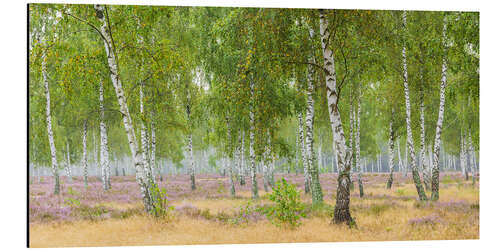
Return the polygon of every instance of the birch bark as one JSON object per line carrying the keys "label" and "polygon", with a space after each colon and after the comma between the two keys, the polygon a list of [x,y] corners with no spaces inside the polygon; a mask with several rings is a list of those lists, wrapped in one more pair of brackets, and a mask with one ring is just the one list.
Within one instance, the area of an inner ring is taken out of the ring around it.
{"label": "birch bark", "polygon": [[360,124],[361,118],[360,120],[361,112],[361,103],[360,101],[361,97],[361,93],[358,97],[357,121],[356,124],[357,124],[356,131],[356,168],[358,172],[358,185],[359,189],[360,197],[364,197],[364,192],[362,178],[363,171],[361,167],[360,142]]}
{"label": "birch bark", "polygon": [[103,101],[104,103],[103,92],[103,83],[101,79],[99,86],[99,99],[100,121],[100,164],[102,173],[103,185],[104,190],[110,190],[109,177],[109,155],[108,150],[107,133],[107,129],[104,120],[105,120],[104,113],[104,106]]}
{"label": "birch bark", "polygon": [[350,192],[349,187],[350,183],[351,159],[351,151],[346,147],[346,143],[340,115],[338,108],[338,96],[336,82],[336,76],[333,52],[329,47],[329,43],[330,33],[328,20],[324,10],[319,10],[320,20],[320,33],[322,50],[324,65],[327,94],[328,108],[331,125],[334,138],[333,141],[335,144],[337,151],[337,165],[339,169],[337,194],[336,197],[336,203],[334,211],[334,217],[332,221],[335,223],[346,223],[351,226],[354,222],[351,216],[349,207],[350,201]]}
{"label": "birch bark", "polygon": [[432,177],[431,186],[432,190],[431,199],[434,200],[439,200],[439,158],[441,142],[441,135],[443,122],[444,118],[445,98],[445,93],[447,82],[447,59],[446,55],[447,47],[447,41],[446,37],[447,23],[446,19],[444,19],[443,34],[443,46],[445,52],[443,56],[442,69],[442,74],[440,90],[440,102],[439,109],[438,118],[436,126],[436,130],[434,146]]}
{"label": "birch bark", "polygon": [[473,187],[475,186],[476,178],[475,168],[473,160],[475,152],[474,147],[472,143],[471,133],[469,129],[468,138],[468,143],[469,149],[468,147],[469,157],[469,164],[471,171],[472,183]]}
{"label": "birch bark", "polygon": [[305,144],[305,138],[303,129],[303,125],[302,112],[298,112],[299,132],[299,139],[301,143],[301,147],[302,159],[304,171],[305,193],[309,193],[310,191],[310,180],[311,180],[309,172],[307,156]]}
{"label": "birch bark", "polygon": [[254,136],[255,131],[254,108],[254,85],[253,80],[250,81],[251,101],[250,110],[249,114],[250,122],[250,130],[249,135],[250,139],[249,143],[250,165],[251,174],[252,188],[252,198],[257,200],[258,196],[258,189],[256,176],[255,147]]}
{"label": "birch bark", "polygon": [[54,194],[60,194],[60,185],[58,169],[58,165],[56,155],[56,149],[54,140],[53,129],[52,131],[51,111],[50,96],[49,83],[47,71],[47,57],[46,53],[47,48],[44,46],[46,45],[45,38],[45,24],[44,22],[42,29],[41,42],[44,48],[42,50],[42,60],[41,64],[42,68],[42,75],[45,89],[46,105],[46,116],[49,144],[51,156],[51,167],[54,178]]}
{"label": "birch bark", "polygon": [[70,159],[69,142],[70,141],[66,141],[66,174],[68,178],[68,183],[71,183],[72,181],[71,164]]}
{"label": "birch bark", "polygon": [[240,185],[244,185],[246,184],[244,175],[245,169],[244,162],[245,164],[245,134],[243,129],[240,129],[240,166],[239,171]]}
{"label": "birch bark", "polygon": [[[415,156],[415,152],[413,142],[412,130],[411,125],[411,111],[409,91],[408,80],[408,76],[406,58],[406,44],[402,49],[403,71],[404,88],[405,94],[406,112],[407,142],[410,152],[410,164],[413,178],[417,191],[420,200],[427,200],[427,197],[422,186],[420,178],[416,164]],[[404,27],[406,30],[406,10],[403,13],[403,21]]]}
{"label": "birch bark", "polygon": [[[234,177],[233,173],[234,157],[231,156],[229,152],[231,139],[231,130],[229,120],[228,116],[227,118],[226,116],[227,134],[227,152],[226,169],[230,170],[229,171],[230,188],[230,192],[231,196],[233,199],[235,196],[235,187],[233,177]],[[235,152],[237,151],[236,149]]]}
{"label": "birch bark", "polygon": [[389,155],[389,167],[390,171],[389,176],[386,187],[388,188],[386,189],[391,189],[393,182],[394,161],[393,159],[394,143],[394,141],[393,124],[392,119],[392,117],[389,126],[389,143],[388,147]]}
{"label": "birch bark", "polygon": [[94,5],[95,12],[100,24],[100,31],[106,52],[110,75],[116,94],[128,140],[129,145],[132,155],[136,172],[136,179],[141,190],[141,194],[145,208],[148,213],[152,213],[154,204],[151,196],[150,189],[151,184],[145,177],[144,160],[141,153],[138,149],[137,142],[135,135],[134,130],[124,92],[119,74],[117,57],[112,39],[110,30],[108,26],[107,18],[105,18],[105,8],[101,5]]}
{"label": "birch bark", "polygon": [[[312,64],[316,63],[314,59],[311,55],[308,60],[310,64],[308,64],[307,71],[307,99],[306,118],[305,122],[306,128],[306,146],[307,158],[308,164],[307,164],[311,187],[312,199],[312,204],[317,204],[323,202],[323,196],[321,186],[319,180],[318,166],[315,164],[314,141],[314,100],[313,95],[314,91],[313,76],[314,73]],[[310,37],[312,40],[313,34],[312,29],[310,29]]]}

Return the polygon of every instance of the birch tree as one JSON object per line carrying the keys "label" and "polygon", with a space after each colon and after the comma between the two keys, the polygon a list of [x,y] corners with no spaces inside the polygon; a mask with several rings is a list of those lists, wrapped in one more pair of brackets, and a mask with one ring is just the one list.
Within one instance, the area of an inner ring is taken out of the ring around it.
{"label": "birch tree", "polygon": [[[406,47],[407,46],[403,45],[402,54],[403,74],[404,90],[405,94],[406,112],[407,142],[410,153],[410,165],[412,172],[413,180],[415,184],[420,201],[421,200],[427,200],[427,197],[424,191],[421,183],[420,178],[416,164],[415,156],[415,152],[413,142],[412,130],[411,123],[411,111],[408,81],[408,76],[406,60]],[[403,20],[403,28],[407,27],[406,26],[406,11],[404,11],[402,16]]]}
{"label": "birch tree", "polygon": [[445,103],[445,93],[447,81],[447,72],[446,45],[447,47],[446,32],[447,22],[444,18],[443,31],[443,44],[444,50],[443,57],[442,70],[442,74],[440,92],[440,100],[438,117],[436,127],[436,132],[434,144],[433,160],[432,177],[432,181],[431,183],[432,187],[432,191],[431,200],[439,200],[439,158],[441,142],[441,132],[443,124]]}
{"label": "birch tree", "polygon": [[338,109],[338,101],[337,84],[333,52],[329,47],[330,41],[330,29],[325,10],[319,10],[320,34],[323,58],[324,62],[325,78],[326,87],[327,91],[328,107],[331,125],[334,138],[333,142],[337,150],[337,165],[339,170],[337,191],[333,222],[336,223],[346,223],[349,225],[354,222],[351,216],[349,207],[350,201],[350,193],[349,186],[350,182],[351,160],[351,152],[346,146],[345,138],[342,126],[341,118]]}

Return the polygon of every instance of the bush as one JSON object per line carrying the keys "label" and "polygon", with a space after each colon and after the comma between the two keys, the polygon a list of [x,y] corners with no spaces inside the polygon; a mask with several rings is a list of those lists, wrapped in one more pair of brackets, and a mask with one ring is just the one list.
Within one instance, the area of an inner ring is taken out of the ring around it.
{"label": "bush", "polygon": [[169,204],[169,201],[166,193],[166,189],[164,188],[159,188],[158,184],[152,181],[151,184],[151,188],[150,190],[153,204],[153,208],[152,213],[155,217],[163,217],[161,218],[169,217],[173,213],[169,213],[175,208],[173,206]]}
{"label": "bush", "polygon": [[274,202],[274,205],[269,207],[266,212],[266,215],[270,221],[274,224],[281,225],[286,224],[292,227],[297,227],[300,223],[299,221],[301,217],[305,217],[304,208],[304,204],[300,202],[300,195],[296,188],[297,186],[288,184],[286,180],[283,177],[273,188],[273,192],[270,194],[269,199]]}

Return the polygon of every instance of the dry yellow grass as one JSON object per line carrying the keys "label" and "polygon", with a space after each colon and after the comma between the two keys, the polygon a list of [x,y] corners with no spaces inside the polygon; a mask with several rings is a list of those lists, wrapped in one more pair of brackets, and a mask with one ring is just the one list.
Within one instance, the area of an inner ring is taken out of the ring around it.
{"label": "dry yellow grass", "polygon": [[[86,221],[78,221],[70,223],[39,223],[30,225],[30,247],[112,246],[186,244],[209,244],[307,242],[366,241],[425,240],[479,239],[479,209],[462,210],[433,207],[416,207],[415,199],[404,199],[404,195],[415,196],[414,185],[404,184],[387,191],[382,185],[375,185],[366,190],[367,195],[373,196],[361,199],[353,194],[351,205],[353,214],[357,223],[357,229],[350,229],[344,225],[331,225],[329,217],[321,216],[304,219],[302,225],[296,229],[280,228],[266,221],[245,225],[233,225],[180,215],[168,222],[155,220],[149,217],[140,215],[122,219],[108,219],[96,222]],[[189,203],[201,209],[209,209],[212,214],[221,211],[233,211],[246,202],[246,199],[222,199],[218,200],[187,200],[174,202],[176,206]],[[449,185],[441,190],[441,201],[463,200],[471,204],[479,204],[479,189],[468,186]],[[413,219],[433,215],[439,217],[440,223],[412,225],[408,222]],[[332,197],[325,197],[325,202],[331,205],[335,204]],[[392,199],[379,198],[384,194]],[[379,210],[373,209],[376,205],[381,206]],[[133,204],[129,206],[140,206],[140,204]],[[311,199],[304,196],[304,200]]]}

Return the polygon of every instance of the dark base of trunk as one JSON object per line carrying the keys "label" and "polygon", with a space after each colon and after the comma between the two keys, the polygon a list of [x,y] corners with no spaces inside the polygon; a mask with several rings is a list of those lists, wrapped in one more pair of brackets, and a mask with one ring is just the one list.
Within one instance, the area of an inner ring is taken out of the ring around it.
{"label": "dark base of trunk", "polygon": [[412,174],[414,183],[416,187],[419,198],[420,201],[424,201],[427,200],[427,197],[425,193],[424,188],[421,183],[420,181],[420,177],[418,172],[415,168],[415,170],[412,170]]}
{"label": "dark base of trunk", "polygon": [[392,188],[393,180],[393,174],[391,173],[388,180],[387,181],[386,187],[387,189],[391,189]]}
{"label": "dark base of trunk", "polygon": [[190,176],[191,182],[191,189],[194,190],[196,189],[195,178],[195,176],[193,175]]}
{"label": "dark base of trunk", "polygon": [[56,194],[56,195],[60,193],[60,182],[59,175],[55,175],[55,183],[54,190],[54,194]]}
{"label": "dark base of trunk", "polygon": [[258,197],[258,188],[256,182],[254,185],[253,183],[252,192],[252,197],[253,199],[257,199]]}
{"label": "dark base of trunk", "polygon": [[361,199],[364,195],[364,193],[363,184],[361,179],[358,179],[358,184],[360,196]]}
{"label": "dark base of trunk", "polygon": [[469,173],[467,172],[465,172],[465,180],[468,181],[469,179]]}
{"label": "dark base of trunk", "polygon": [[338,208],[338,206],[335,206],[334,215],[334,219],[333,217],[332,223],[336,224],[340,224],[344,223],[349,226],[353,226],[355,225],[355,221],[354,220],[351,216],[349,208],[345,209]]}
{"label": "dark base of trunk", "polygon": [[337,179],[338,181],[337,194],[336,201],[332,223],[338,224],[345,223],[350,226],[356,225],[350,213],[350,191],[349,186],[352,182],[348,173],[342,172]]}

